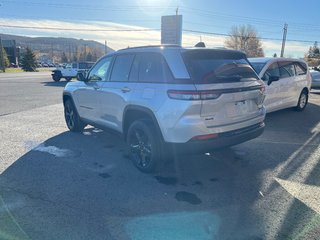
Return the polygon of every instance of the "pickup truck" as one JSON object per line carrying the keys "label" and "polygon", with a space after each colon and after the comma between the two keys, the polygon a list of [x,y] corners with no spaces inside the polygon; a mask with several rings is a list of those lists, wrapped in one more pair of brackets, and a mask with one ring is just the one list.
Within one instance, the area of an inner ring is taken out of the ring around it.
{"label": "pickup truck", "polygon": [[60,67],[52,71],[52,77],[53,81],[57,82],[61,80],[61,78],[65,78],[68,83],[72,78],[76,78],[79,72],[84,72],[88,70],[92,67],[94,63],[92,62],[76,62],[72,63],[69,63],[62,67]]}

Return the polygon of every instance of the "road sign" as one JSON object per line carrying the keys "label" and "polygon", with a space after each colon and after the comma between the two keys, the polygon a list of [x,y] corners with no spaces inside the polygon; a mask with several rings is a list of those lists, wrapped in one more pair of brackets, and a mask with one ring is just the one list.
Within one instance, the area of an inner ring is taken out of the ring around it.
{"label": "road sign", "polygon": [[162,16],[161,21],[161,44],[174,44],[181,45],[182,43],[182,15],[172,15],[168,16]]}

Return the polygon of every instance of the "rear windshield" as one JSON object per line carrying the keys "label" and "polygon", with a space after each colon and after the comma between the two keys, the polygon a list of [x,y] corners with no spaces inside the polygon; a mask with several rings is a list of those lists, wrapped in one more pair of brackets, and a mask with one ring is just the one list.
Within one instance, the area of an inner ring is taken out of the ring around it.
{"label": "rear windshield", "polygon": [[256,72],[256,73],[260,74],[261,71],[266,64],[267,63],[255,62],[251,62],[252,67],[253,67]]}
{"label": "rear windshield", "polygon": [[190,75],[194,83],[200,84],[220,83],[235,82],[250,81],[254,81],[259,79],[258,77],[246,59],[244,54],[237,53],[224,51],[211,51],[195,50],[184,52],[182,55],[187,68]]}

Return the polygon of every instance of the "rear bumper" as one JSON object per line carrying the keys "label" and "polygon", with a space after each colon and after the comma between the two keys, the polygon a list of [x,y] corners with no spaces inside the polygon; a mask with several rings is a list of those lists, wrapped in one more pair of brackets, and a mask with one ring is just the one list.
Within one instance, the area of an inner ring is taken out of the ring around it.
{"label": "rear bumper", "polygon": [[209,152],[212,150],[229,146],[236,145],[241,143],[255,138],[259,136],[263,133],[265,125],[263,121],[262,123],[257,124],[244,128],[226,132],[222,133],[219,133],[218,137],[213,139],[207,140],[191,140],[185,143],[172,143],[170,144],[174,151],[181,154],[186,153],[202,153]]}

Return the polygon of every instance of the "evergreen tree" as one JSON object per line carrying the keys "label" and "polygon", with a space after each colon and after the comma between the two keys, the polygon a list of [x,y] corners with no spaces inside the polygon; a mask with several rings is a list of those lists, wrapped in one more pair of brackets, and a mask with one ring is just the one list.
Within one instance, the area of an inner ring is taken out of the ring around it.
{"label": "evergreen tree", "polygon": [[68,61],[68,59],[65,53],[66,52],[63,52],[61,58],[61,63],[67,63]]}
{"label": "evergreen tree", "polygon": [[28,72],[32,72],[36,71],[36,67],[37,65],[35,55],[32,50],[28,47],[27,47],[25,52],[22,54],[21,63],[21,67],[24,71]]}
{"label": "evergreen tree", "polygon": [[93,57],[91,53],[89,52],[86,56],[86,61],[93,61]]}
{"label": "evergreen tree", "polygon": [[75,62],[79,61],[78,60],[76,53],[75,55],[74,53],[72,61]]}
{"label": "evergreen tree", "polygon": [[[0,64],[2,67],[2,63],[4,63],[4,69],[9,67],[10,65],[10,63],[6,52],[4,48],[2,48],[2,52],[4,60],[4,62],[1,58],[1,55],[0,58]],[[3,67],[2,68],[3,70]]]}

